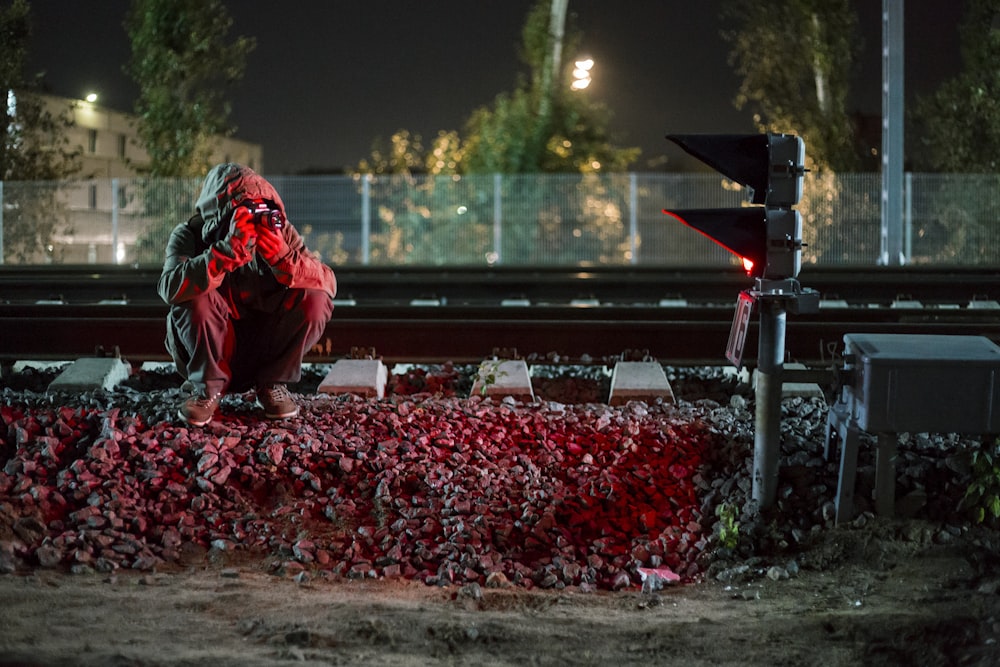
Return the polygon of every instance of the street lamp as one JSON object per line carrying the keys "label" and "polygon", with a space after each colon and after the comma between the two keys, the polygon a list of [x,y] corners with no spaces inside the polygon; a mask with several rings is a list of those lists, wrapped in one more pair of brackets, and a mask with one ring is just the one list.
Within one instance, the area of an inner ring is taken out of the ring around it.
{"label": "street lamp", "polygon": [[577,91],[585,89],[589,86],[592,80],[591,71],[594,65],[594,60],[588,57],[575,61],[573,73],[573,80],[571,84],[571,89]]}
{"label": "street lamp", "polygon": [[95,92],[91,92],[86,94],[84,99],[89,103],[95,103],[98,99],[98,94]]}

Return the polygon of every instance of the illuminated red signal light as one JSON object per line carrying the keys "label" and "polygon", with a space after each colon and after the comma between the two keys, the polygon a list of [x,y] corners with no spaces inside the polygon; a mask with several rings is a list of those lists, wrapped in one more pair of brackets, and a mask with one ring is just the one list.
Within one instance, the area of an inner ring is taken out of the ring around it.
{"label": "illuminated red signal light", "polygon": [[766,210],[762,206],[752,208],[667,210],[662,211],[702,234],[739,257],[748,275],[754,277],[762,277],[767,264],[767,241]]}
{"label": "illuminated red signal light", "polygon": [[800,268],[802,247],[800,214],[792,208],[801,199],[805,156],[804,142],[798,136],[782,134],[763,134],[759,135],[667,135],[668,139],[690,154],[746,188],[747,201],[758,206],[715,209],[665,210],[668,214],[701,233],[740,257],[749,277],[773,280],[796,278]]}

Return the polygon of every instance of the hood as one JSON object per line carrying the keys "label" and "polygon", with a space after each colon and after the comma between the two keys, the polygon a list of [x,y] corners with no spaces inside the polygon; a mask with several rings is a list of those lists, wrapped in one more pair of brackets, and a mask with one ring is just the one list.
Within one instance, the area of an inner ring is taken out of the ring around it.
{"label": "hood", "polygon": [[203,220],[202,237],[205,242],[210,244],[228,235],[233,211],[244,200],[265,200],[285,214],[285,209],[280,197],[272,185],[249,167],[234,163],[224,163],[212,167],[204,180],[201,191],[196,203],[196,208]]}

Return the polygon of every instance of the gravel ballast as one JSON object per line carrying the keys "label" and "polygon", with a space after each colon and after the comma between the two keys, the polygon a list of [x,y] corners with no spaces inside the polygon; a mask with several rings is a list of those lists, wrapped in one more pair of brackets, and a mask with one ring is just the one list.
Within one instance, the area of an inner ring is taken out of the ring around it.
{"label": "gravel ballast", "polygon": [[[302,414],[288,421],[264,421],[250,396],[226,396],[219,418],[201,429],[178,424],[179,378],[169,373],[138,372],[112,392],[45,393],[54,372],[28,369],[4,378],[0,422],[0,571],[10,573],[59,567],[76,572],[149,571],[252,559],[277,574],[302,578],[404,578],[435,584],[617,590],[711,577],[722,580],[793,576],[799,567],[824,567],[824,563],[802,556],[803,548],[833,526],[838,462],[823,459],[827,406],[821,398],[783,401],[781,469],[776,507],[761,513],[750,498],[754,422],[752,390],[718,368],[666,368],[677,403],[604,405],[606,375],[586,367],[555,369],[534,379],[537,401],[527,404],[468,395],[472,370],[447,366],[409,369],[391,377],[385,400],[314,394],[324,369],[312,369],[295,388]],[[925,520],[913,540],[946,541],[967,532],[967,516],[958,509],[970,479],[969,458],[980,441],[951,435],[900,434],[897,468],[897,512]],[[866,434],[861,447],[855,528],[872,521],[873,448]]]}

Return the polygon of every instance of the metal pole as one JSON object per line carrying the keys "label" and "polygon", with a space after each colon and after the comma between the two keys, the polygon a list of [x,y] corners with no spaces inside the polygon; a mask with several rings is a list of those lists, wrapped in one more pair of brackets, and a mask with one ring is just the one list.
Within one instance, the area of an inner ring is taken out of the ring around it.
{"label": "metal pole", "polygon": [[784,302],[781,298],[769,298],[765,296],[759,300],[760,316],[758,362],[755,395],[756,406],[754,467],[752,483],[752,497],[762,509],[773,505],[776,497],[780,440],[782,381],[783,361],[785,345],[786,313]]}
{"label": "metal pole", "polygon": [[898,266],[904,264],[903,245],[903,137],[904,85],[903,48],[903,14],[904,0],[883,0],[882,28],[883,38],[882,83],[882,148],[881,235],[880,264],[888,266]]}
{"label": "metal pole", "polygon": [[362,204],[361,223],[362,227],[361,232],[361,261],[363,265],[368,265],[370,261],[371,208],[370,196],[370,186],[372,178],[372,174],[364,174],[362,181]]}
{"label": "metal pole", "polygon": [[904,208],[904,244],[905,248],[904,263],[909,264],[912,259],[913,221],[913,176],[912,172],[906,172],[904,178],[905,187]]}
{"label": "metal pole", "polygon": [[633,172],[629,176],[629,202],[630,250],[630,262],[633,266],[638,263],[638,240],[637,217],[637,174]]}
{"label": "metal pole", "polygon": [[496,173],[493,179],[494,189],[493,198],[494,202],[493,217],[493,236],[494,258],[493,263],[498,265],[502,263],[502,174]]}

